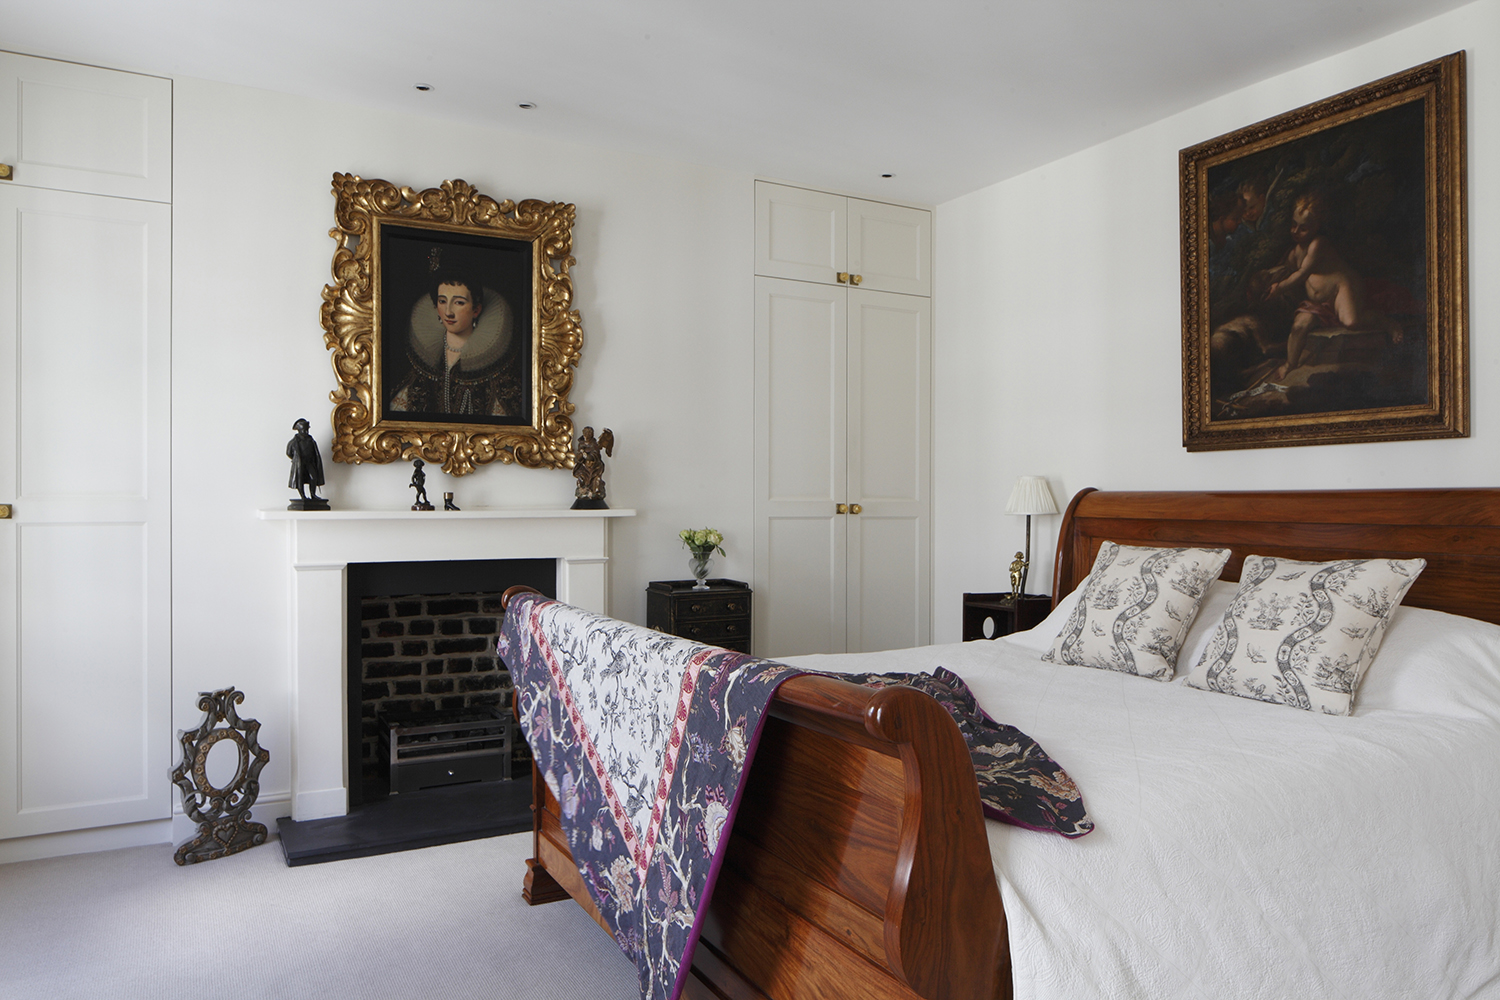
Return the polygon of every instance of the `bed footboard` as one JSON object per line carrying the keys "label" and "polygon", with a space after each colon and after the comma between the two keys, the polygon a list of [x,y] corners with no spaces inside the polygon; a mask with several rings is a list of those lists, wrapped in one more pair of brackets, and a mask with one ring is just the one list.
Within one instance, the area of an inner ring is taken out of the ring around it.
{"label": "bed footboard", "polygon": [[[683,995],[704,1000],[790,1000],[857,996],[885,1000],[994,1000],[1012,995],[1006,928],[969,752],[955,723],[935,700],[910,688],[869,689],[824,676],[804,675],[785,681],[772,702]],[[568,850],[555,801],[539,779],[534,778],[534,847],[523,894],[533,905],[571,895],[599,920]]]}

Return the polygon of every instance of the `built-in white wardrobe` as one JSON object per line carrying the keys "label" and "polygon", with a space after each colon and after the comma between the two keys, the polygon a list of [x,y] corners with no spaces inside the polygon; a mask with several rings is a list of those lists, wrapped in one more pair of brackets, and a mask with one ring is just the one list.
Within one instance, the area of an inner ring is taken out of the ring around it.
{"label": "built-in white wardrobe", "polygon": [[767,656],[878,650],[927,644],[931,634],[931,212],[921,209],[759,181],[756,187],[755,370],[755,652]]}
{"label": "built-in white wardrobe", "polygon": [[[0,524],[0,861],[66,852],[37,842],[68,831],[143,824],[136,842],[164,841],[171,810],[170,453],[171,81],[0,52],[0,212],[0,503],[10,507]],[[213,337],[212,322],[204,317],[193,334]]]}

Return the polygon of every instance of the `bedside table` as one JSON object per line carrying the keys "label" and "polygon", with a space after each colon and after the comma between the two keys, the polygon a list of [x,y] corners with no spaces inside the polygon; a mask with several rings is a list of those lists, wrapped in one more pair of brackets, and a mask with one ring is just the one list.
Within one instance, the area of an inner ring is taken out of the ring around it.
{"label": "bedside table", "polygon": [[[1007,592],[999,593],[964,593],[963,599],[962,641],[993,638],[1032,628],[1043,620],[1052,610],[1052,598],[1046,595],[1022,595],[1017,599]],[[985,629],[987,622],[991,628],[990,634],[986,635]]]}
{"label": "bedside table", "polygon": [[751,590],[744,582],[726,579],[708,579],[708,590],[693,590],[694,580],[672,581],[655,581],[648,584],[648,606],[647,627],[703,643],[746,653],[750,652],[751,626]]}

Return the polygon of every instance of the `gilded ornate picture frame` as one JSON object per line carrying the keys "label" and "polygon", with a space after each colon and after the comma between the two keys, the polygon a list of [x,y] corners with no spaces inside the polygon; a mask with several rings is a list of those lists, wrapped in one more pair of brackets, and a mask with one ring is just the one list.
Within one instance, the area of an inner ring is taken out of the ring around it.
{"label": "gilded ornate picture frame", "polygon": [[1188,451],[1468,436],[1469,431],[1467,314],[1464,55],[1462,51],[1180,151],[1183,328],[1183,434]]}
{"label": "gilded ornate picture frame", "polygon": [[338,386],[332,393],[333,461],[382,463],[421,458],[459,476],[492,461],[549,469],[573,466],[570,388],[583,349],[580,316],[571,306],[573,204],[493,199],[459,179],[422,191],[338,172],[333,177],[336,214],[333,284],[324,287],[321,320]]}

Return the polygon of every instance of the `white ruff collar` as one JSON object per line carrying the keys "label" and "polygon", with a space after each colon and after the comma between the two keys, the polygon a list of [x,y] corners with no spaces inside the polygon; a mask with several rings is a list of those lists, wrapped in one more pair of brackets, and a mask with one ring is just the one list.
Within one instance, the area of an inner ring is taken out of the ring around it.
{"label": "white ruff collar", "polygon": [[[458,368],[471,372],[477,371],[497,362],[510,345],[514,326],[512,310],[506,300],[493,290],[485,287],[482,311],[474,332],[463,350]],[[419,359],[433,370],[441,371],[447,333],[429,296],[422,296],[414,305],[411,316],[410,344]]]}

